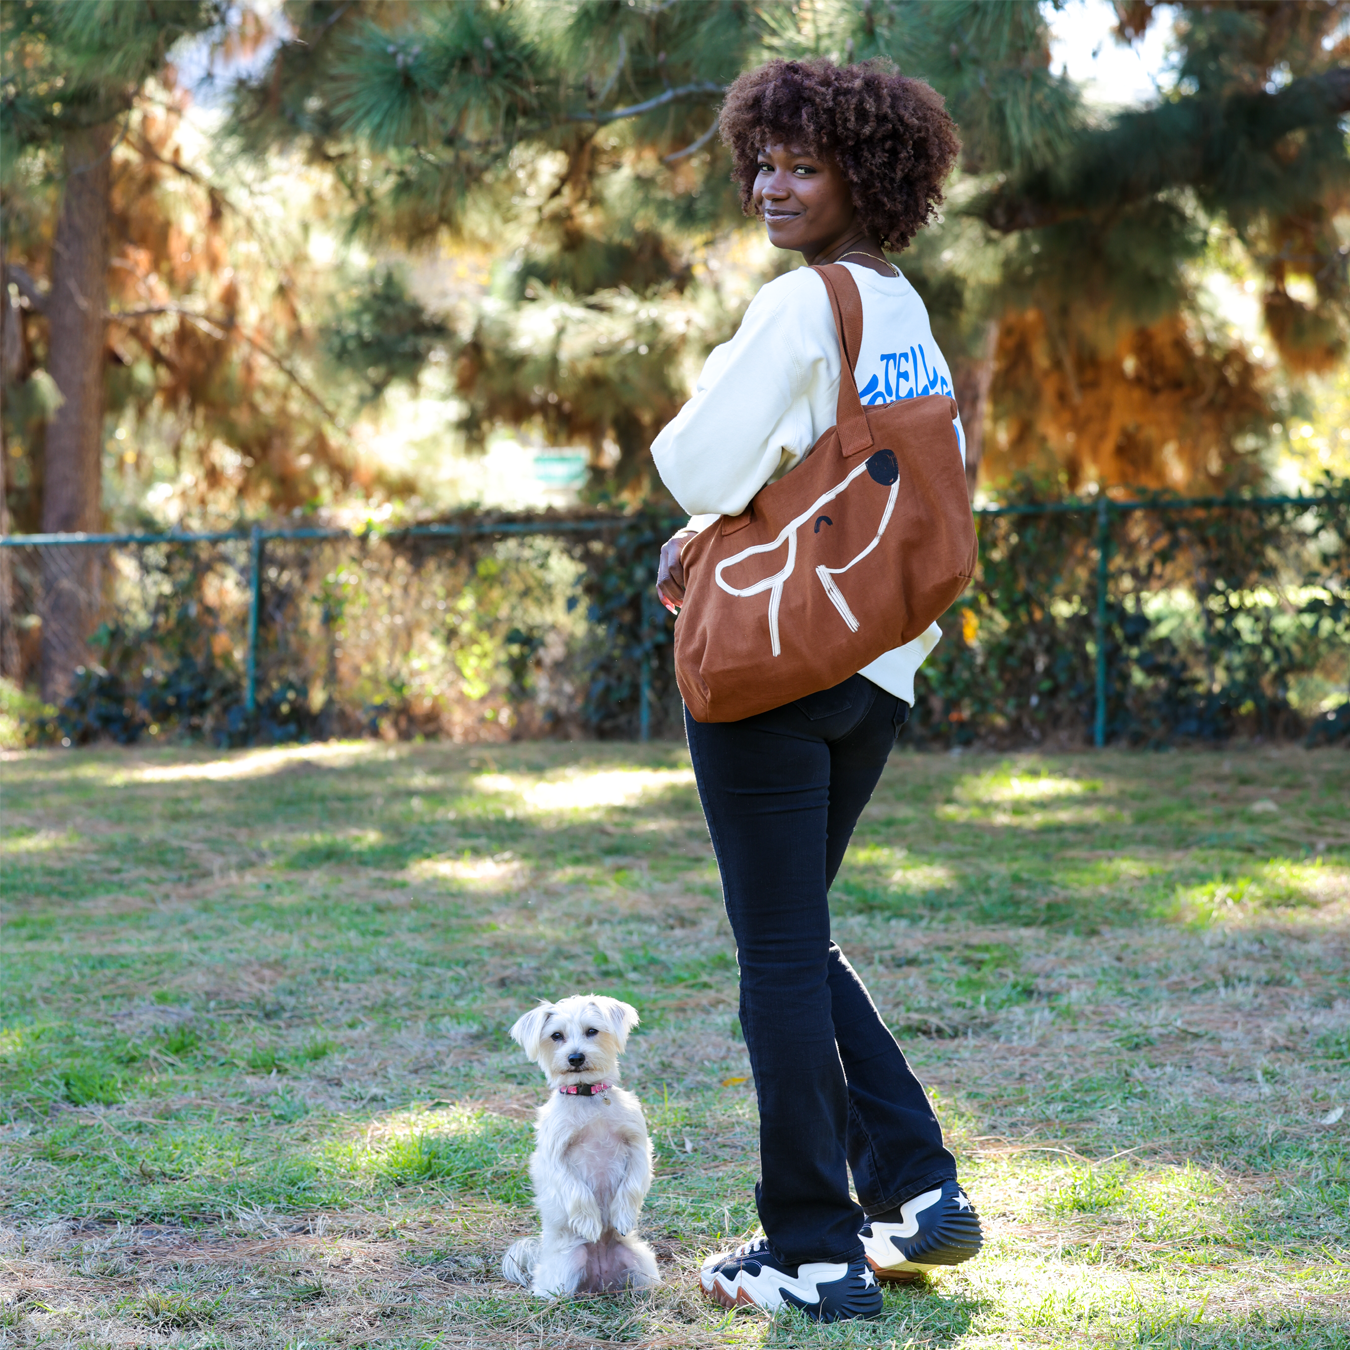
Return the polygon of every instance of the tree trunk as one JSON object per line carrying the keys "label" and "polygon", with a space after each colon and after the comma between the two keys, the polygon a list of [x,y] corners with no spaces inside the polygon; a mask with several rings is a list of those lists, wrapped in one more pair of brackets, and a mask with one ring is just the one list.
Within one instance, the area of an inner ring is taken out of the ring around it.
{"label": "tree trunk", "polygon": [[994,371],[998,337],[998,322],[992,319],[987,325],[981,352],[973,358],[958,360],[953,370],[953,383],[966,441],[965,467],[969,494],[973,499],[984,450],[985,425],[987,418],[989,397]]}
{"label": "tree trunk", "polygon": [[[112,125],[103,125],[68,133],[64,149],[65,184],[54,243],[47,311],[49,330],[48,370],[64,400],[47,423],[45,442],[42,520],[44,532],[87,532],[97,529],[100,511],[107,254],[109,233]],[[99,567],[96,551],[85,546],[44,549],[41,674],[43,697],[54,702],[68,694],[75,670],[85,659],[85,646],[96,611]]]}
{"label": "tree trunk", "polygon": [[[11,301],[1,255],[0,258],[0,387],[6,397],[26,374],[26,356],[22,324],[16,307]],[[21,676],[15,627],[13,572],[11,549],[0,549],[0,677],[19,680]],[[8,535],[11,529],[7,500],[7,481],[9,470],[9,458],[2,420],[0,420],[0,535]]]}

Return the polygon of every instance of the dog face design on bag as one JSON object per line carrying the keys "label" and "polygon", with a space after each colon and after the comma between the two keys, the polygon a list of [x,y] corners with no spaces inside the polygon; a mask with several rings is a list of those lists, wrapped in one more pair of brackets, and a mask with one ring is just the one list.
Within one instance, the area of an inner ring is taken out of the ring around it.
{"label": "dog face design on bag", "polygon": [[[832,567],[820,562],[812,572],[850,631],[857,632],[860,625],[834,578],[845,574],[873,552],[891,522],[899,490],[899,466],[894,452],[881,448],[854,467],[840,483],[817,498],[808,509],[787,523],[772,542],[749,547],[717,564],[714,573],[716,584],[730,595],[747,598],[769,591],[769,620],[772,655],[780,655],[779,613],[783,591],[796,572],[799,534],[805,528],[818,537],[835,528],[835,516],[847,510],[853,518],[860,510],[877,521],[874,535],[860,551]],[[763,569],[776,565],[777,570],[765,575]],[[829,547],[815,552],[828,555]]]}

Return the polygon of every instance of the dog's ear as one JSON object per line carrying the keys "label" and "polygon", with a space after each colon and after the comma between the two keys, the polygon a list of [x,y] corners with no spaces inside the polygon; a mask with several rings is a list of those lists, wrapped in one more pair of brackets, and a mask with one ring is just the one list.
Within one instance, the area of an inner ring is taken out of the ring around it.
{"label": "dog's ear", "polygon": [[555,1005],[547,1002],[541,1002],[540,1006],[521,1016],[511,1028],[508,1035],[520,1044],[528,1058],[532,1060],[538,1058],[544,1026],[548,1018],[555,1010]]}
{"label": "dog's ear", "polygon": [[621,1052],[625,1046],[630,1031],[639,1024],[640,1019],[636,1009],[627,1003],[611,997],[598,996],[593,999],[594,1005],[619,1042]]}

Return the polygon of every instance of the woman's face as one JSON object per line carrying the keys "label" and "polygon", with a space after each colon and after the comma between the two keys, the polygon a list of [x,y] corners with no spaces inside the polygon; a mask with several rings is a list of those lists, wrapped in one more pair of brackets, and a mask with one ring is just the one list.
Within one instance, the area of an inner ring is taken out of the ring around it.
{"label": "woman's face", "polygon": [[753,203],[765,222],[770,241],[778,248],[801,252],[808,262],[844,239],[855,227],[855,210],[848,181],[834,160],[811,153],[799,146],[779,143],[761,149],[753,190]]}

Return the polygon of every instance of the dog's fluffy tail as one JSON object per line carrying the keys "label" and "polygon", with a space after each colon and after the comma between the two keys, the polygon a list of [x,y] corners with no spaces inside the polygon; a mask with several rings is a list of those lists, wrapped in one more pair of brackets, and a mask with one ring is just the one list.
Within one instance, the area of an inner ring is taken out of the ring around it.
{"label": "dog's fluffy tail", "polygon": [[538,1237],[522,1238],[514,1243],[503,1256],[501,1266],[503,1276],[507,1281],[527,1287],[532,1284],[533,1271],[538,1259],[540,1242]]}

